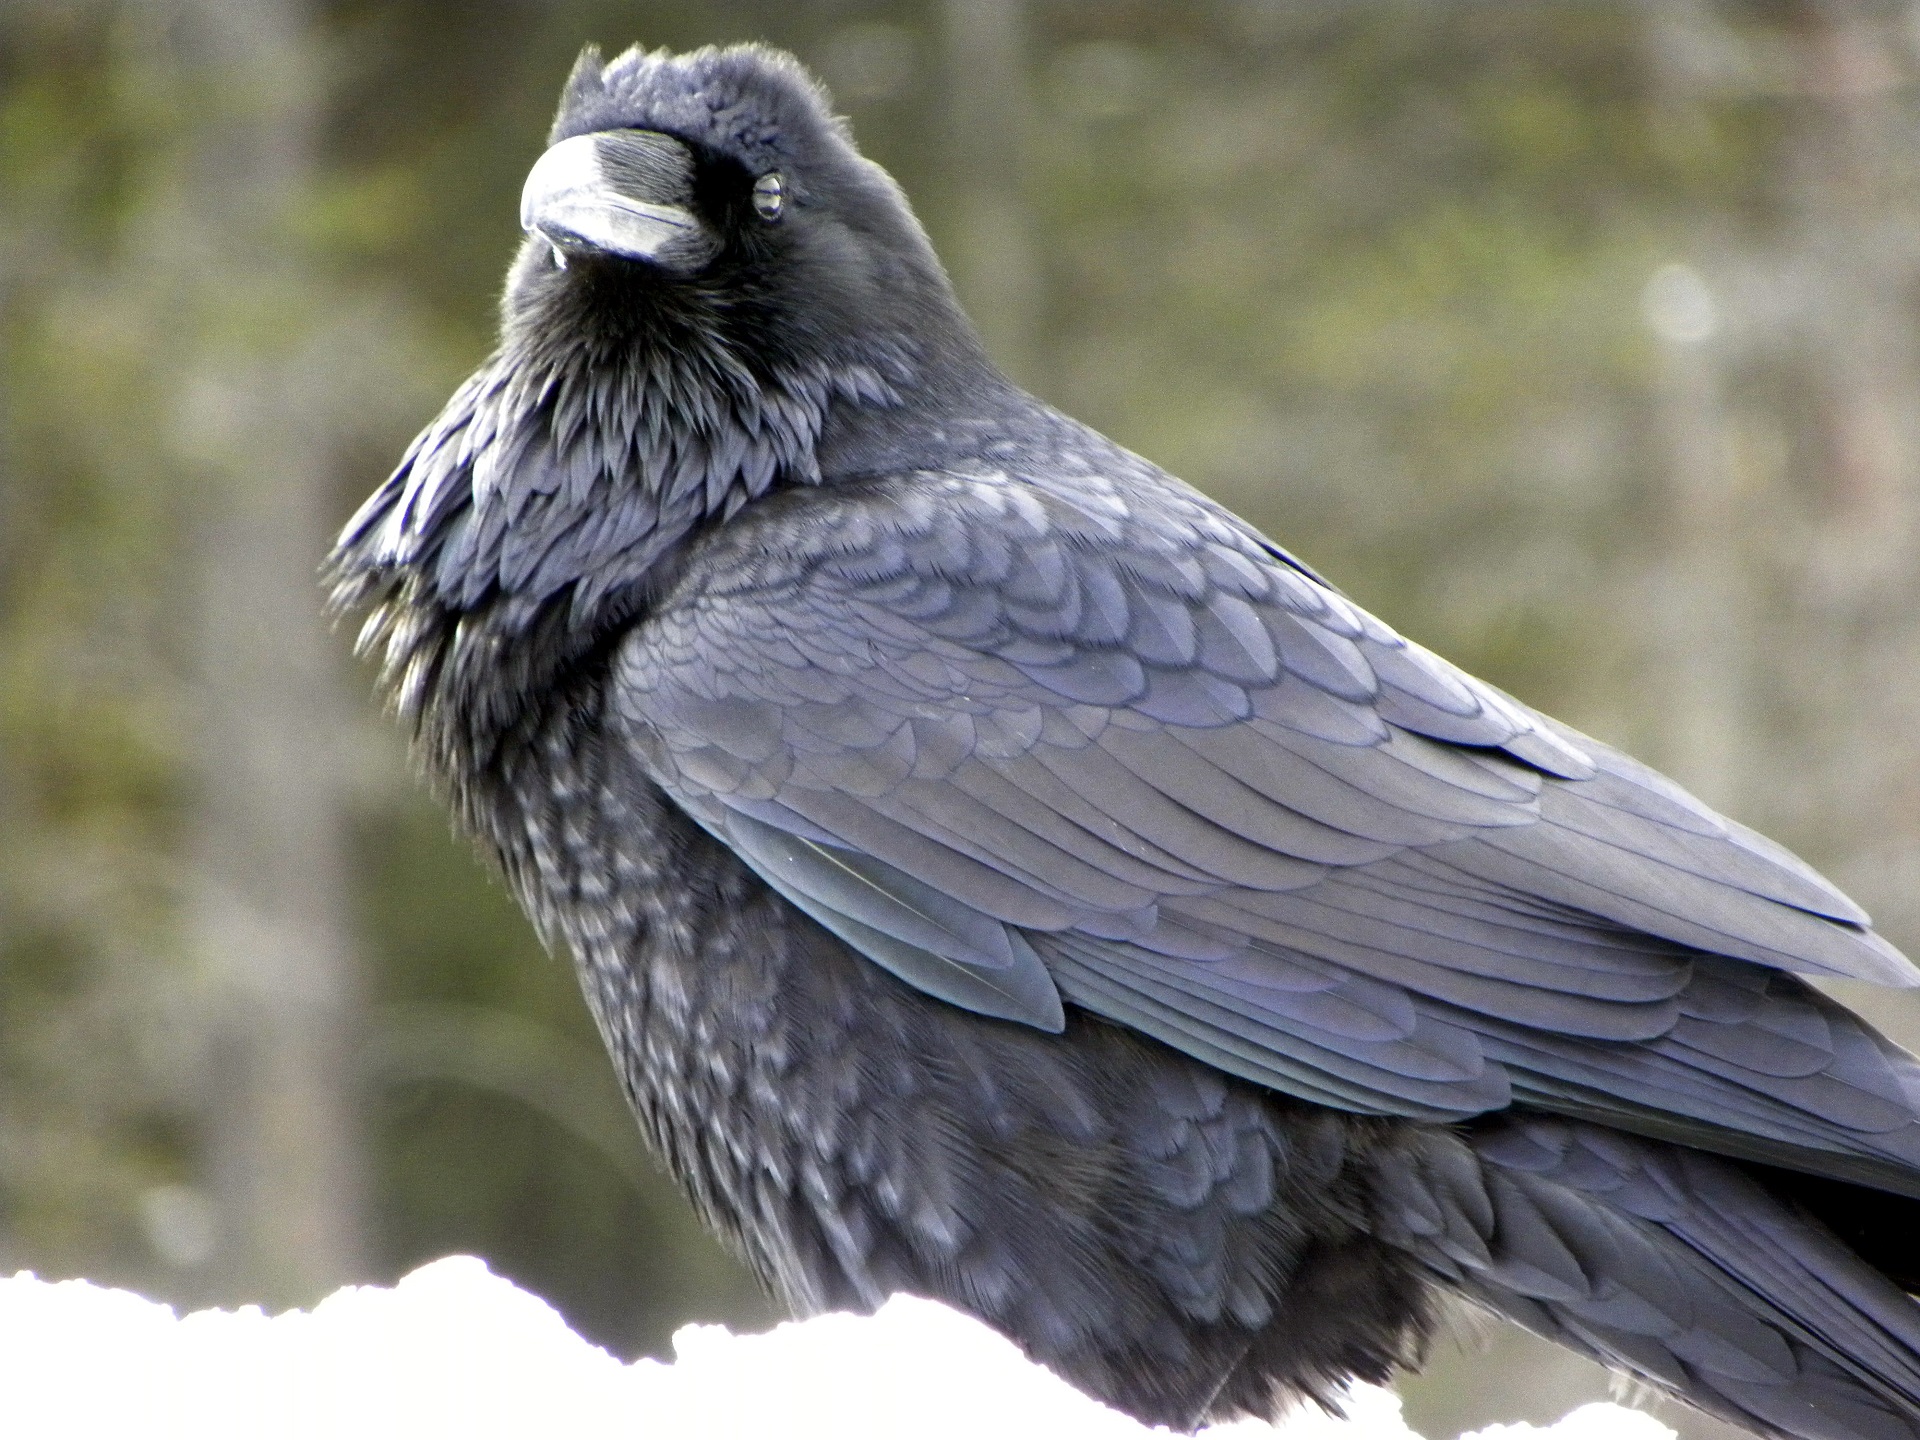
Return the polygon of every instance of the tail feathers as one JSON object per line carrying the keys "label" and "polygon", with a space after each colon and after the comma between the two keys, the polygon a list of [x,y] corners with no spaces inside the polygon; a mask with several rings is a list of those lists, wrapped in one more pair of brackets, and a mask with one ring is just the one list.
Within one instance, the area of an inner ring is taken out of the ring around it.
{"label": "tail feathers", "polygon": [[1512,1116],[1465,1132],[1431,1132],[1382,1163],[1379,1231],[1471,1299],[1545,1336],[1634,1374],[1737,1425],[1793,1440],[1920,1440],[1920,1305],[1801,1211],[1781,1202],[1730,1161],[1580,1123]]}

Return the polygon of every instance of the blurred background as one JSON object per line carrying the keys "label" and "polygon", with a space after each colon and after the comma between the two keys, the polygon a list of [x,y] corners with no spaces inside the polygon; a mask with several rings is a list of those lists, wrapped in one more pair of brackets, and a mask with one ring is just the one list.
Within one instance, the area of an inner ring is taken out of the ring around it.
{"label": "blurred background", "polygon": [[[0,0],[0,1267],[116,1283],[185,1304],[294,1304],[458,1250],[481,1254],[623,1357],[658,1351],[688,1318],[765,1323],[767,1303],[696,1227],[639,1146],[563,958],[549,957],[407,771],[403,744],[322,615],[314,571],[332,533],[487,347],[522,183],[577,48],[765,39],[794,49],[828,81],[864,148],[907,186],[997,355],[1030,388],[1239,508],[1408,634],[1599,736],[1628,747],[1816,861],[1920,954],[1920,349],[1920,5],[1883,0],[1193,0],[395,0]],[[1406,1391],[1413,1422],[1438,1440],[1487,1418],[1548,1417],[1607,1388],[1601,1373],[1512,1334],[1462,1326]],[[1874,1016],[1912,1040],[1920,1012],[1906,997],[1873,997]]]}

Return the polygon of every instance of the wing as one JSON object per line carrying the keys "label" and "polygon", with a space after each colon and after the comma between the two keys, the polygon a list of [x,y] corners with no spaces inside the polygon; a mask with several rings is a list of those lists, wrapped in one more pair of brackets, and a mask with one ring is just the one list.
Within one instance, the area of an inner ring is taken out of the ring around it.
{"label": "wing", "polygon": [[1325,587],[1225,511],[1120,451],[1086,464],[1058,455],[1018,477],[983,467],[847,482],[763,501],[714,533],[619,656],[616,705],[662,787],[787,898],[908,983],[985,1014],[1058,1029],[1063,997],[1259,1083],[1347,1110],[1449,1120],[1525,1101],[1758,1158],[1920,1191],[1920,1067],[1794,974],[1912,985],[1920,978],[1850,902],[1805,865],[1630,760],[1548,721],[1405,640]]}

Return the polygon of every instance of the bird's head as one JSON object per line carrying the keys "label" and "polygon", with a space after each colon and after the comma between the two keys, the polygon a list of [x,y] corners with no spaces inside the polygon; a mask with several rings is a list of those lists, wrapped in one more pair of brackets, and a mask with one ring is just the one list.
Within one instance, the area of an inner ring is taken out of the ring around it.
{"label": "bird's head", "polygon": [[656,340],[682,348],[691,337],[777,367],[869,365],[882,373],[964,368],[979,361],[979,344],[902,193],[885,171],[859,154],[821,89],[795,60],[782,53],[751,44],[679,55],[632,49],[607,63],[590,47],[572,71],[547,148],[527,177],[519,216],[527,238],[509,279],[505,305],[506,334],[534,345],[587,343],[599,351]]}
{"label": "bird's head", "polygon": [[[520,217],[527,237],[507,278],[500,349],[455,395],[345,529],[331,561],[340,606],[378,599],[365,644],[383,644],[401,709],[419,720],[441,696],[468,696],[462,715],[511,713],[496,691],[524,697],[555,667],[628,621],[672,571],[669,559],[688,537],[775,489],[924,460],[929,414],[1007,395],[898,186],[858,152],[819,88],[794,59],[761,46],[674,53],[630,50],[606,64],[589,48],[570,76],[548,147],[526,179]],[[540,633],[541,647],[518,646],[524,668],[507,673],[496,659],[503,641]],[[451,754],[472,743],[449,731],[435,747]]]}

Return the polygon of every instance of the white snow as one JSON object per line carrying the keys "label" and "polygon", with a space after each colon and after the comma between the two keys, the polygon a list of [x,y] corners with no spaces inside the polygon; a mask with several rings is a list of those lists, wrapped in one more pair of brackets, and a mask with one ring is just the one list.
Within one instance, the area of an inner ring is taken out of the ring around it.
{"label": "white snow", "polygon": [[[308,1310],[269,1317],[256,1308],[177,1315],[165,1305],[82,1281],[44,1282],[27,1273],[0,1281],[0,1436],[53,1440],[505,1440],[953,1440],[1122,1440],[1155,1433],[1082,1397],[984,1326],[932,1302],[900,1296],[871,1318],[833,1315],[737,1337],[716,1326],[688,1326],[675,1335],[675,1362],[622,1363],[576,1336],[553,1308],[465,1256],[421,1267],[392,1288],[348,1287]],[[1390,1390],[1356,1386],[1344,1422],[1304,1409],[1279,1429],[1243,1423],[1205,1432],[1218,1440],[1415,1440]],[[1495,1426],[1480,1440],[1673,1440],[1673,1433],[1650,1416],[1608,1405],[1589,1405],[1552,1427]]]}

